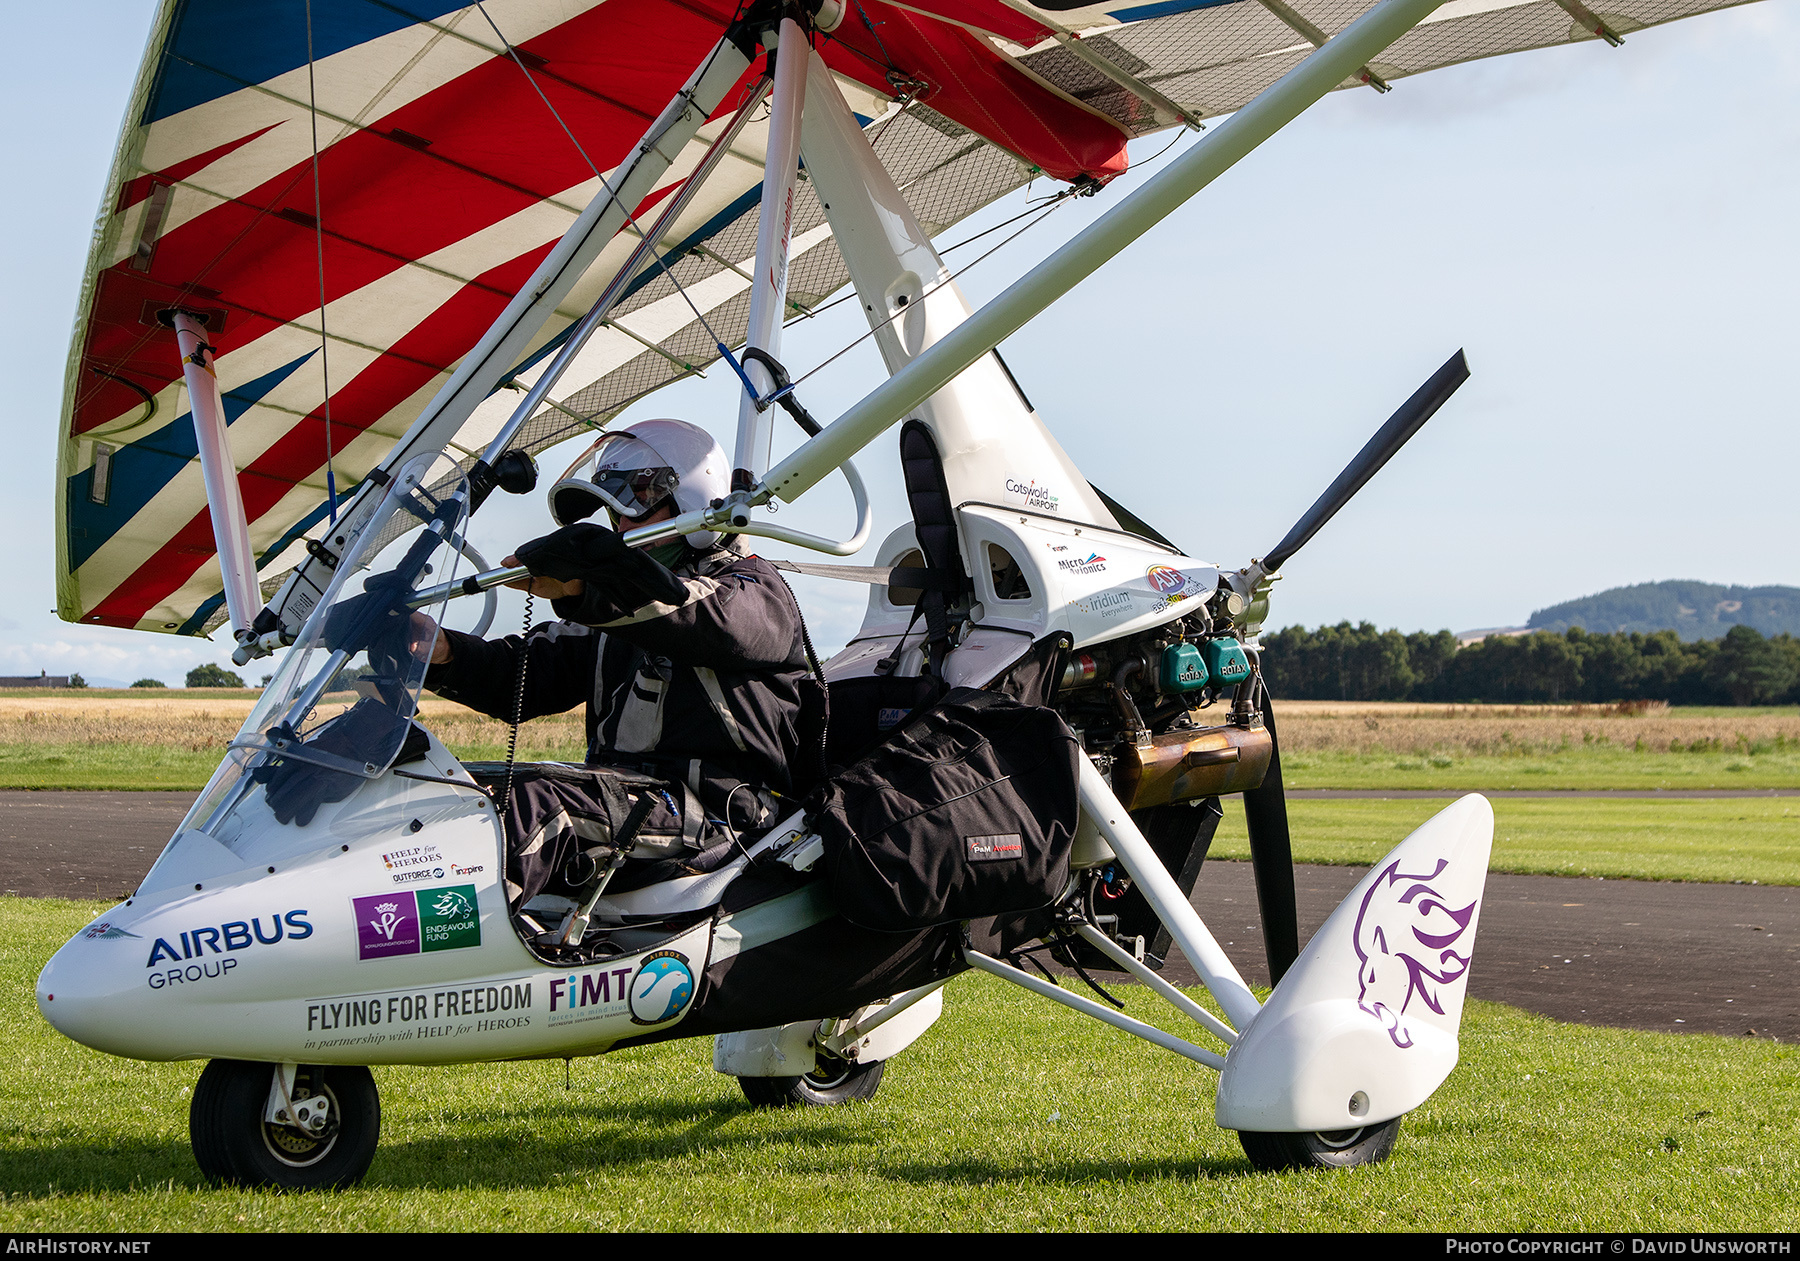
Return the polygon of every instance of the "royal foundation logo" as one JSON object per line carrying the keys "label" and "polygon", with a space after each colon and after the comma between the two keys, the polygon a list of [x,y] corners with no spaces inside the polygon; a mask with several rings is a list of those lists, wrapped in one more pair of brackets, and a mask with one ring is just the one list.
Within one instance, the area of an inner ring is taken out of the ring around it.
{"label": "royal foundation logo", "polygon": [[469,884],[352,898],[357,931],[359,959],[366,960],[480,946],[480,919],[475,885]]}

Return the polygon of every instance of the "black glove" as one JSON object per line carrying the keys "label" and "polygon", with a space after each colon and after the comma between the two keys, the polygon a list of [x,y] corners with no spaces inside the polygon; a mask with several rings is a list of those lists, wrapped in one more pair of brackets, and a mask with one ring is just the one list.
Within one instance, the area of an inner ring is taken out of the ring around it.
{"label": "black glove", "polygon": [[533,574],[568,582],[579,578],[585,585],[582,594],[552,601],[559,618],[591,625],[612,621],[652,602],[678,605],[687,599],[687,587],[671,571],[638,549],[626,546],[618,533],[591,523],[577,523],[518,547],[515,553]]}
{"label": "black glove", "polygon": [[389,707],[409,715],[413,707],[409,686],[414,681],[417,662],[411,647],[413,612],[405,601],[411,591],[388,575],[377,575],[365,581],[365,593],[340,602],[329,611],[320,637],[327,648],[351,653],[366,651],[375,688]]}
{"label": "black glove", "polygon": [[378,674],[404,677],[411,655],[408,640],[412,611],[405,602],[406,591],[398,584],[388,581],[389,575],[380,575],[366,580],[364,594],[340,601],[327,615],[321,636],[326,648],[353,653],[366,649],[371,663]]}
{"label": "black glove", "polygon": [[[398,727],[407,721],[378,701],[365,698],[304,742],[309,748],[354,762],[385,764],[397,742],[400,746],[395,765],[422,756],[429,742],[418,727],[410,722],[403,740]],[[346,799],[364,782],[364,777],[294,757],[274,754],[252,772],[252,779],[265,785],[265,799],[278,823],[308,826],[321,805]]]}

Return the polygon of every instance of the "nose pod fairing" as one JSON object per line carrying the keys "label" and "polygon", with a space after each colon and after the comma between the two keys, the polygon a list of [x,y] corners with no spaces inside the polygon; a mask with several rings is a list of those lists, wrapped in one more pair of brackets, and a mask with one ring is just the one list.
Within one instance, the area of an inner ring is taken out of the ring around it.
{"label": "nose pod fairing", "polygon": [[1229,1054],[1217,1094],[1216,1121],[1224,1128],[1253,1131],[1334,1131],[1383,1122],[1418,1107],[1443,1081],[1457,1062],[1459,1028],[1492,843],[1494,812],[1484,797],[1470,794],[1431,818],[1378,863],[1320,928]]}

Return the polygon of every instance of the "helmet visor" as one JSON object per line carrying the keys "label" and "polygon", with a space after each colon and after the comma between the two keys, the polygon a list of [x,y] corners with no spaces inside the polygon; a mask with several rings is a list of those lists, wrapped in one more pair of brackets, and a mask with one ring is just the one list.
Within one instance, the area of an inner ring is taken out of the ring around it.
{"label": "helmet visor", "polygon": [[570,467],[552,490],[553,512],[560,523],[565,524],[585,518],[603,505],[616,519],[637,519],[653,511],[673,496],[679,478],[654,449],[633,435],[623,433],[604,436]]}

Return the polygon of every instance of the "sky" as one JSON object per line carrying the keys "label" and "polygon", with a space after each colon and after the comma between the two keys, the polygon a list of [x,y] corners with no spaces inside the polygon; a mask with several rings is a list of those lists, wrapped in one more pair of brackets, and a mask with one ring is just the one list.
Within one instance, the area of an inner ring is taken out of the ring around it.
{"label": "sky", "polygon": [[[1270,627],[1363,621],[1407,631],[1521,625],[1534,609],[1616,586],[1675,578],[1800,586],[1800,412],[1792,386],[1800,282],[1800,9],[1793,0],[1770,0],[1633,34],[1616,50],[1597,42],[1473,63],[1399,81],[1391,93],[1334,92],[1001,347],[1040,415],[1087,476],[1198,558],[1236,567],[1271,547],[1388,415],[1456,348],[1465,348],[1474,376],[1422,432],[1287,568],[1274,596]],[[0,495],[10,505],[9,598],[0,607],[0,674],[79,672],[91,680],[180,679],[195,663],[228,661],[230,644],[63,623],[54,616],[53,480],[61,378],[92,225],[153,5],[78,0],[58,6],[4,5],[1,151],[13,176],[0,215],[6,296],[0,324],[11,457],[0,463]],[[1134,169],[1098,197],[1072,202],[958,279],[973,302],[989,299],[1195,138],[1162,134],[1133,144]],[[666,389],[615,423],[668,414],[706,425],[730,451],[737,399],[728,373]],[[881,379],[880,360],[867,342],[809,381],[803,398],[821,420],[837,415]],[[867,593],[846,583],[797,582],[817,644],[829,652],[854,634]],[[490,557],[552,528],[541,495],[490,502],[472,533]],[[788,329],[781,358],[805,371],[866,331],[851,304]],[[858,457],[876,500],[876,541],[905,518],[891,431]],[[778,519],[838,537],[850,532],[850,501],[833,478]],[[1051,187],[1023,189],[946,234],[941,246],[1020,213]],[[509,593],[496,629],[516,629],[524,610]],[[541,455],[547,485],[575,452]],[[948,256],[959,267],[1004,234]]]}

